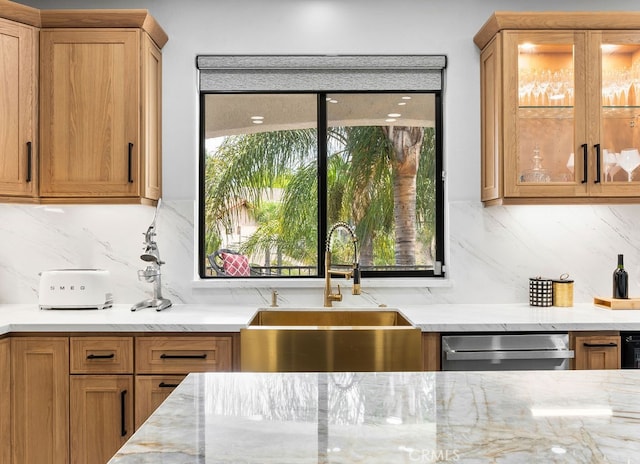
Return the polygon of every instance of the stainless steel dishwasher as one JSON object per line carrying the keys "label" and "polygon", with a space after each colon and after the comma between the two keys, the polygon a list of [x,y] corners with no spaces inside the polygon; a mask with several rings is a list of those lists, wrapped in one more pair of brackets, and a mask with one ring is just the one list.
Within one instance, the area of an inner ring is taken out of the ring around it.
{"label": "stainless steel dishwasher", "polygon": [[443,371],[459,371],[518,370],[555,370],[568,369],[570,360],[574,357],[574,351],[569,349],[569,338],[568,333],[524,333],[513,334],[443,335],[441,340],[442,352],[441,366]]}

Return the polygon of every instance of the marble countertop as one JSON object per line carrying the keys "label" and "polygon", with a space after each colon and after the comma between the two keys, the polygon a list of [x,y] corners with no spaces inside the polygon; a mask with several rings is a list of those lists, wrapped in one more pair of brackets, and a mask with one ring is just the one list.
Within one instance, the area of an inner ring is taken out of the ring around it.
{"label": "marble countertop", "polygon": [[474,463],[487,462],[512,463],[534,462],[543,463],[636,463],[640,452],[640,370],[612,370],[608,371],[522,371],[518,372],[294,373],[290,374],[220,373],[190,374],[111,460],[108,464],[181,463],[365,463],[438,462]]}
{"label": "marble countertop", "polygon": [[[220,306],[201,304],[179,304],[161,312],[148,309],[132,312],[129,305],[120,304],[106,310],[41,310],[35,304],[0,304],[0,335],[11,332],[237,332],[245,326],[258,307],[254,306]],[[428,332],[451,332],[554,331],[585,330],[640,330],[640,310],[609,310],[589,304],[578,304],[571,308],[548,307],[531,307],[525,304],[480,304],[476,305],[438,304],[398,307],[415,325]],[[330,308],[321,308],[327,311],[345,309],[337,306]]]}

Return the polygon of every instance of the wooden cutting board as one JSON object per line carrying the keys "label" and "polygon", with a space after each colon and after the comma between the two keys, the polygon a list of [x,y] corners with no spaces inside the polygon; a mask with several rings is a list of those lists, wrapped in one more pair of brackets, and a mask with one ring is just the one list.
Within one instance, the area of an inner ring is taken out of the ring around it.
{"label": "wooden cutting board", "polygon": [[594,305],[614,310],[635,310],[640,309],[640,298],[619,299],[603,297],[594,297]]}

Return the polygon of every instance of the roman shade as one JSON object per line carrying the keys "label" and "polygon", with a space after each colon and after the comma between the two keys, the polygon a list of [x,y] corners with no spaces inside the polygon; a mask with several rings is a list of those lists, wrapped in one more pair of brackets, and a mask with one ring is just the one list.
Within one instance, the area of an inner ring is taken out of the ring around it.
{"label": "roman shade", "polygon": [[334,56],[320,55],[199,55],[196,60],[199,76],[200,92],[235,92],[304,91],[350,91],[357,90],[378,91],[391,90],[414,91],[442,91],[442,75],[446,65],[446,55],[338,55]]}

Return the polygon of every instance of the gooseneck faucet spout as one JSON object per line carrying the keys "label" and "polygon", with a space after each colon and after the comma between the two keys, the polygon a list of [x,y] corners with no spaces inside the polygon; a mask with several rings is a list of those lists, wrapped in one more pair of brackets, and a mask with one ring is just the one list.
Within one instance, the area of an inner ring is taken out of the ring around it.
{"label": "gooseneck faucet spout", "polygon": [[[358,259],[357,238],[353,229],[346,222],[337,222],[331,228],[327,236],[325,256],[325,280],[324,303],[324,307],[331,307],[333,301],[341,301],[342,297],[339,284],[337,287],[337,293],[333,293],[331,287],[331,276],[342,276],[348,279],[353,278],[352,295],[359,295],[361,292],[360,275],[360,269]],[[350,234],[353,246],[353,262],[352,269],[348,270],[331,269],[331,247],[333,235],[337,229],[344,229]]]}

